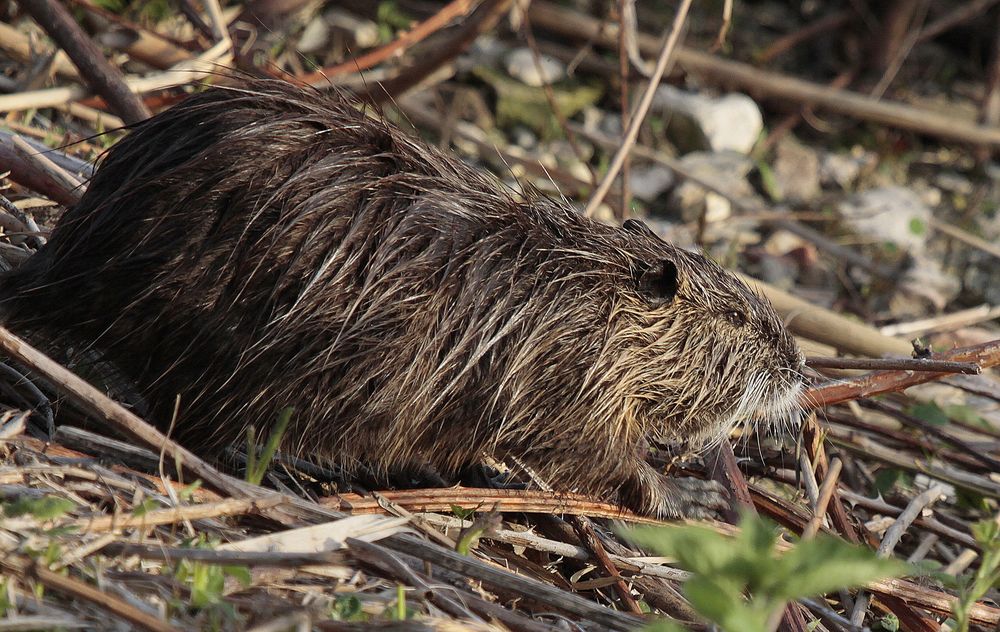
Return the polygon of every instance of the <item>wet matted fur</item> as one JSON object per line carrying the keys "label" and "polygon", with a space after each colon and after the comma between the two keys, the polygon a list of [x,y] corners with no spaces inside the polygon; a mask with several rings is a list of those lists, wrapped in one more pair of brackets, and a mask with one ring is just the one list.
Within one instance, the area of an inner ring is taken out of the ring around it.
{"label": "wet matted fur", "polygon": [[642,459],[649,439],[696,444],[722,439],[737,421],[788,419],[801,389],[802,355],[769,304],[731,274],[705,258],[664,243],[638,221],[610,227],[540,195],[521,200],[497,181],[382,121],[366,116],[344,99],[265,80],[241,89],[211,88],[142,123],[105,154],[83,199],[62,218],[47,245],[18,271],[0,280],[3,319],[10,325],[67,343],[93,346],[139,387],[154,422],[165,428],[180,401],[174,436],[190,449],[210,454],[241,438],[249,423],[266,433],[284,406],[296,409],[282,447],[290,451],[388,470],[428,464],[447,474],[479,461],[483,454],[517,457],[558,489],[614,496],[636,511],[662,516],[697,515],[707,501],[681,481],[658,474]]}

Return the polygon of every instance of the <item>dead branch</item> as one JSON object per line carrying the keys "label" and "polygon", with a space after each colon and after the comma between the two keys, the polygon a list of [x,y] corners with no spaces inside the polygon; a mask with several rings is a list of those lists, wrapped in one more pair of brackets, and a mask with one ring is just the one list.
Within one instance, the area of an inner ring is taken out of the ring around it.
{"label": "dead branch", "polygon": [[19,3],[49,34],[63,48],[92,88],[106,99],[116,113],[129,124],[148,118],[151,114],[145,106],[128,88],[120,71],[109,63],[100,50],[78,26],[64,6],[53,0],[23,0]]}

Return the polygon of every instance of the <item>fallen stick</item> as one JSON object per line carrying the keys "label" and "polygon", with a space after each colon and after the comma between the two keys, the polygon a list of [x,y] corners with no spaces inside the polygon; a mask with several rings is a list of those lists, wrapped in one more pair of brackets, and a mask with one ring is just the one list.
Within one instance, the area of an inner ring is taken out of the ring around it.
{"label": "fallen stick", "polygon": [[972,375],[977,375],[981,373],[981,367],[975,363],[913,358],[890,358],[886,359],[858,358],[806,357],[806,365],[815,368],[830,368],[845,369],[878,370],[929,371],[943,373],[958,373]]}
{"label": "fallen stick", "polygon": [[19,338],[4,327],[0,327],[0,351],[48,379],[58,389],[65,393],[86,413],[107,422],[126,435],[137,438],[150,448],[160,449],[177,463],[215,489],[237,498],[246,497],[246,491],[232,479],[225,476],[206,462],[178,444],[77,376]]}
{"label": "fallen stick", "polygon": [[54,0],[23,0],[18,4],[58,43],[71,59],[90,87],[103,96],[117,114],[129,124],[141,121],[151,116],[150,110],[126,87],[121,70],[113,65],[104,57],[103,53],[76,22],[64,6]]}

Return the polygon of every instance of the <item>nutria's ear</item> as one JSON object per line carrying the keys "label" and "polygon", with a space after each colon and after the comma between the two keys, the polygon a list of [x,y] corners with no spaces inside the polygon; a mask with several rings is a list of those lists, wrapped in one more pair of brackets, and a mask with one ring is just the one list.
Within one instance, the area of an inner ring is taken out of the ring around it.
{"label": "nutria's ear", "polygon": [[640,272],[637,281],[639,292],[654,305],[661,305],[669,303],[673,300],[677,292],[679,282],[678,277],[678,270],[675,264],[671,261],[664,259]]}
{"label": "nutria's ear", "polygon": [[657,237],[655,233],[642,221],[634,219],[626,219],[622,225],[622,229],[632,232]]}

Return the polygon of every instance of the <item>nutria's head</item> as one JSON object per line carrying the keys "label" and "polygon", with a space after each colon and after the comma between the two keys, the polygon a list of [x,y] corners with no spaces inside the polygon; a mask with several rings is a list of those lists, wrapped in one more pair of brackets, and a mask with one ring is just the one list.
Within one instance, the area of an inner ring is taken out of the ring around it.
{"label": "nutria's head", "polygon": [[681,443],[695,447],[721,439],[738,423],[767,422],[781,424],[797,421],[798,399],[803,386],[804,357],[771,305],[736,276],[700,255],[682,250],[663,242],[641,222],[628,220],[620,231],[634,257],[631,268],[632,279],[620,296],[634,355],[642,359],[634,364],[631,414],[649,439]]}

